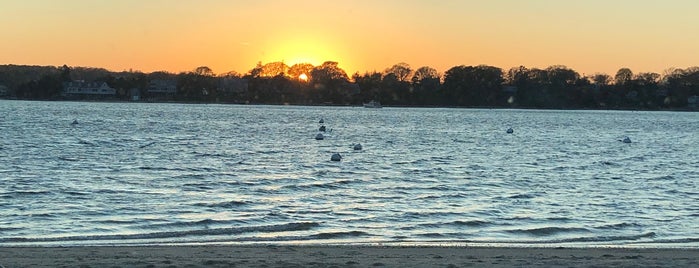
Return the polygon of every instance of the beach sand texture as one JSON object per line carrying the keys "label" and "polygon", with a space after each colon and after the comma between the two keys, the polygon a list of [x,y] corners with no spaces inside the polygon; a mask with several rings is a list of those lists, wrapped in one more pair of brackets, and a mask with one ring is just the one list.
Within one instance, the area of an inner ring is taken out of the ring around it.
{"label": "beach sand texture", "polygon": [[6,268],[25,267],[699,267],[699,249],[605,248],[520,248],[486,247],[394,246],[318,246],[255,245],[251,246],[109,246],[71,247],[0,247],[0,265]]}

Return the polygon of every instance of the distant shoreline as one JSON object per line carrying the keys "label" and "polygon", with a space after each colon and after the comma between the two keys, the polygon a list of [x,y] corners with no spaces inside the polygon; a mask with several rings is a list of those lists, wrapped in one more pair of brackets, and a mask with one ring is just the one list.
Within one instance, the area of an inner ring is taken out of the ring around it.
{"label": "distant shoreline", "polygon": [[[589,108],[556,108],[534,107],[500,107],[494,106],[490,107],[472,106],[441,106],[419,105],[383,105],[383,108],[438,108],[461,109],[470,109],[515,110],[540,110],[563,111],[656,111],[679,112],[699,112],[699,109],[682,108],[666,109],[610,108],[599,109]],[[0,100],[21,101],[35,101],[58,102],[75,102],[98,103],[117,103],[172,104],[200,104],[237,105],[258,105],[281,106],[297,106],[320,107],[352,107],[363,108],[362,104],[303,104],[281,103],[249,103],[227,102],[193,102],[171,101],[133,101],[111,100],[42,100],[20,99],[12,99],[0,98]]]}

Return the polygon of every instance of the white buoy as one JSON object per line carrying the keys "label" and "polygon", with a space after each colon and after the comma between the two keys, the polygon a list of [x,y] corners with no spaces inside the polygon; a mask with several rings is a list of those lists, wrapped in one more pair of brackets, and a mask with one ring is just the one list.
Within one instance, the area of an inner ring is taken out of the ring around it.
{"label": "white buoy", "polygon": [[324,138],[323,134],[322,133],[318,133],[315,137],[316,140],[323,140]]}
{"label": "white buoy", "polygon": [[355,150],[362,150],[362,145],[358,143],[354,145],[353,148]]}
{"label": "white buoy", "polygon": [[629,137],[625,137],[622,141],[624,143],[631,143],[631,139]]}
{"label": "white buoy", "polygon": [[332,161],[341,161],[342,157],[339,153],[334,153],[333,155],[332,153],[331,160]]}
{"label": "white buoy", "polygon": [[513,133],[513,129],[512,128],[508,128],[506,132],[509,134],[512,134]]}

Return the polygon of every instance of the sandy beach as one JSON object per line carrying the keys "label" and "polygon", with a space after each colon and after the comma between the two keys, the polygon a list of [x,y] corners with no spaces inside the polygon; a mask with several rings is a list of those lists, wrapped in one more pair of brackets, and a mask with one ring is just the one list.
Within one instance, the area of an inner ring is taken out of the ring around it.
{"label": "sandy beach", "polygon": [[24,267],[699,267],[699,249],[597,248],[516,248],[490,247],[385,246],[298,246],[276,245],[224,246],[112,246],[86,247],[0,247],[0,265],[5,268]]}

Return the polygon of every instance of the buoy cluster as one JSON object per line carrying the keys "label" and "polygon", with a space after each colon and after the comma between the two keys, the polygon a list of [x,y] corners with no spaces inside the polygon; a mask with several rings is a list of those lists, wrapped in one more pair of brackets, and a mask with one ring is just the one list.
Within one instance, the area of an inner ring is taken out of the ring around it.
{"label": "buoy cluster", "polygon": [[[326,133],[328,133],[332,132],[332,128],[328,130],[326,126],[324,125],[325,121],[325,120],[321,118],[318,123],[320,124],[320,127],[318,128],[318,132],[315,137],[315,140],[325,140],[326,136],[325,132]],[[340,153],[336,152],[331,155],[330,161],[341,161],[343,157]],[[352,149],[356,151],[359,151],[363,149],[362,145],[359,143],[355,143],[357,144],[352,144]]]}

